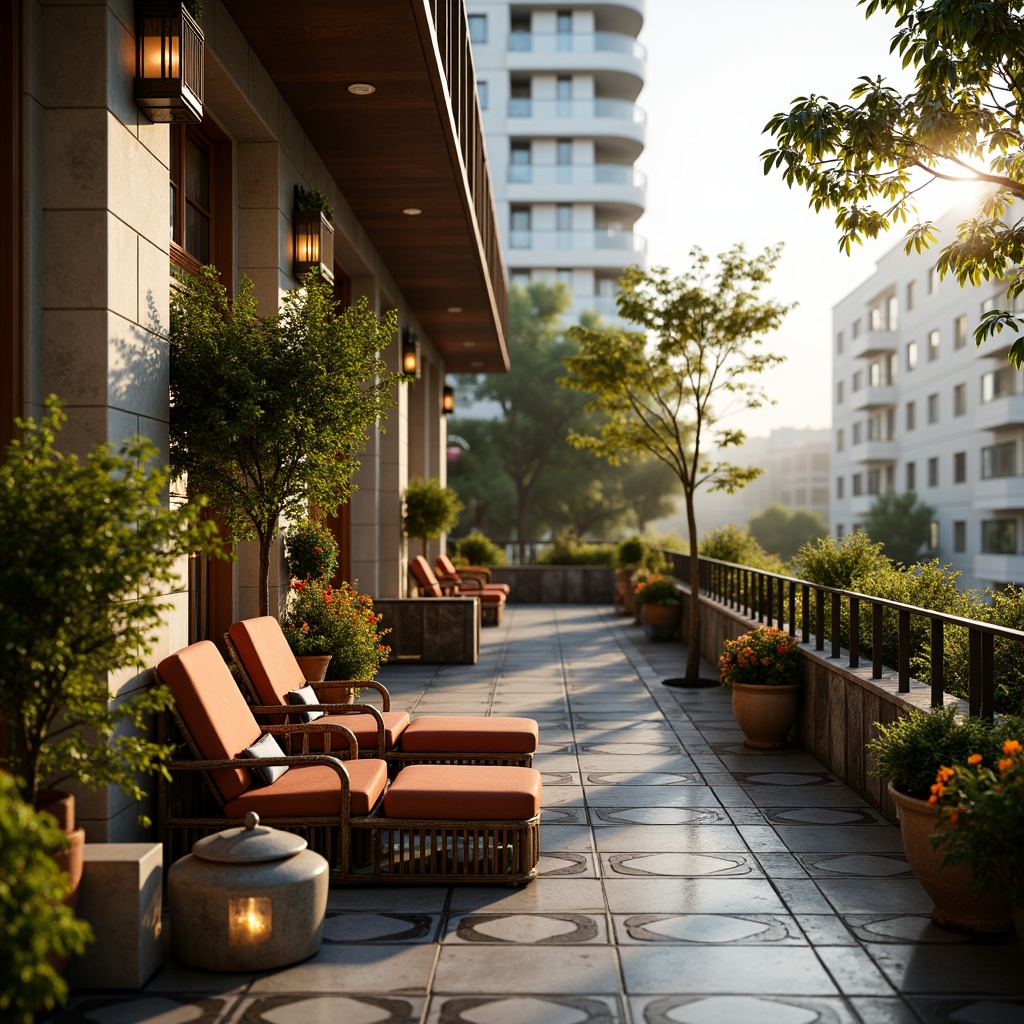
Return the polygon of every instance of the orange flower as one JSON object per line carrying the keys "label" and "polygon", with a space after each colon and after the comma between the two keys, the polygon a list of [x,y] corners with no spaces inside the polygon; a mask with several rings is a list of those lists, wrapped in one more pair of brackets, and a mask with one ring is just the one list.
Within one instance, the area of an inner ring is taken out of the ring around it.
{"label": "orange flower", "polygon": [[1024,753],[1024,748],[1018,740],[1014,739],[1009,739],[1004,742],[1002,750],[1004,754],[1010,755]]}
{"label": "orange flower", "polygon": [[954,769],[943,765],[938,771],[936,777],[937,784],[941,784],[949,782],[954,776]]}
{"label": "orange flower", "polygon": [[1000,774],[1004,774],[1012,768],[1016,762],[1011,758],[1003,758],[998,761],[997,766]]}
{"label": "orange flower", "polygon": [[970,765],[977,765],[981,763],[983,759],[981,754],[976,753],[968,756],[967,763]]}

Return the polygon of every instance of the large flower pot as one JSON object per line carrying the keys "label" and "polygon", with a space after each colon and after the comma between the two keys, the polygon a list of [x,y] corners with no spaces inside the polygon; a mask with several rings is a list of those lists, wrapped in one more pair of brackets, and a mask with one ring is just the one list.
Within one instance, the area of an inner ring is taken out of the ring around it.
{"label": "large flower pot", "polygon": [[308,681],[324,681],[332,655],[296,655],[295,659],[303,673],[304,678]]}
{"label": "large flower pot", "polygon": [[681,606],[677,603],[664,603],[642,602],[640,606],[640,613],[645,635],[648,640],[667,639],[673,638],[677,634],[681,612]]}
{"label": "large flower pot", "polygon": [[734,715],[746,738],[744,743],[751,748],[768,749],[783,747],[787,744],[787,737],[796,720],[797,715],[800,684],[766,685],[734,683],[732,687],[732,706]]}
{"label": "large flower pot", "polygon": [[1013,927],[1013,908],[1007,895],[995,892],[981,892],[974,887],[972,873],[967,865],[942,866],[943,848],[932,846],[931,839],[939,820],[939,809],[925,800],[908,796],[895,789],[890,782],[887,790],[897,806],[901,833],[907,859],[922,886],[934,903],[931,920],[944,927],[959,930],[992,933],[1007,932]]}
{"label": "large flower pot", "polygon": [[69,844],[66,849],[53,852],[52,856],[61,871],[69,874],[71,886],[66,903],[73,908],[77,906],[79,889],[84,867],[85,829],[75,825],[75,796],[68,791],[54,790],[38,790],[35,805],[36,810],[49,813],[56,818],[58,827],[64,832]]}

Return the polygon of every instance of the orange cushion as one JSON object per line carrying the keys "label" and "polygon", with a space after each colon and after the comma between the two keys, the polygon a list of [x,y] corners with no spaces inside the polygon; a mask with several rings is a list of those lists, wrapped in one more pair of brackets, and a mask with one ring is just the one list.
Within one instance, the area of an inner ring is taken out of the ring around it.
{"label": "orange cushion", "polygon": [[[204,759],[238,758],[244,750],[259,739],[260,728],[215,645],[209,641],[200,641],[162,660],[156,669],[170,689],[175,701],[178,713],[192,736]],[[226,802],[233,800],[251,785],[252,777],[249,769],[219,769],[211,772],[211,777]]]}
{"label": "orange cushion", "polygon": [[[341,724],[350,730],[356,737],[360,749],[377,749],[377,721],[371,714],[327,715],[318,720],[320,723]],[[385,749],[393,749],[398,743],[401,736],[410,723],[409,714],[404,711],[381,712],[384,722]],[[347,749],[347,741],[337,736],[334,741],[335,749]],[[318,742],[315,736],[310,737],[311,748]]]}
{"label": "orange cushion", "polygon": [[538,725],[534,719],[511,717],[483,717],[427,716],[414,721],[401,735],[401,750],[410,752],[534,753],[538,744]]}
{"label": "orange cushion", "polygon": [[255,686],[260,703],[264,705],[287,704],[287,692],[302,687],[306,681],[277,619],[270,616],[261,616],[232,624],[228,632],[244,668]]}
{"label": "orange cushion", "polygon": [[439,583],[433,572],[423,556],[419,554],[409,564],[409,568],[416,580],[419,589],[430,596],[437,597],[443,596]]}
{"label": "orange cushion", "polygon": [[[252,788],[225,805],[224,812],[229,819],[242,818],[251,809],[267,820],[276,818],[333,816],[341,813],[342,793],[339,777],[334,770],[324,764],[306,767],[293,767],[270,786]],[[387,781],[387,766],[384,760],[368,758],[344,763],[350,779],[351,794],[350,813],[354,816],[363,816],[369,813],[384,791]]]}
{"label": "orange cushion", "polygon": [[533,768],[448,765],[411,765],[401,770],[385,794],[384,811],[386,817],[410,819],[476,821],[500,821],[530,819],[540,811],[542,785],[540,773]]}
{"label": "orange cushion", "polygon": [[460,592],[463,596],[474,597],[478,597],[484,605],[505,605],[505,595],[499,591],[468,589]]}

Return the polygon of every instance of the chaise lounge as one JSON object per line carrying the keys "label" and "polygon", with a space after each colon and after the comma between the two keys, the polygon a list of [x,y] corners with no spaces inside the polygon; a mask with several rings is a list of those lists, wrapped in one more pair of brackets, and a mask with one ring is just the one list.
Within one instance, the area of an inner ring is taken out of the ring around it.
{"label": "chaise lounge", "polygon": [[454,585],[466,596],[473,595],[477,590],[501,592],[507,600],[511,592],[510,584],[490,582],[488,569],[482,568],[457,568],[447,555],[438,555],[435,561],[435,573],[442,586]]}
{"label": "chaise lounge", "polygon": [[[341,681],[307,682],[276,618],[264,616],[233,623],[225,639],[251,700],[263,712],[290,708],[293,713],[299,709],[291,695],[308,685],[315,694],[327,690],[349,691],[366,686],[382,694],[382,711],[365,704],[346,706],[343,721],[330,712],[318,721],[343,724],[357,737],[361,756],[381,756],[394,766],[421,763],[467,764],[530,767],[538,742],[538,726],[534,719],[513,717],[425,716],[412,721],[407,711],[391,710],[390,695],[384,685],[375,681]],[[376,752],[379,739],[383,739],[383,753]],[[321,710],[318,706],[303,711]]]}
{"label": "chaise lounge", "polygon": [[[170,764],[171,782],[161,781],[160,831],[168,864],[189,851],[194,840],[222,829],[254,810],[265,824],[300,834],[329,861],[332,882],[471,882],[521,884],[535,878],[539,858],[540,774],[532,768],[426,764],[406,766],[390,784],[385,760],[358,757],[356,737],[341,724],[318,721],[296,724],[259,725],[214,644],[202,640],[164,659],[156,670],[174,696],[172,740],[183,755]],[[278,737],[302,738],[301,753],[287,755],[267,741]],[[310,736],[330,736],[332,753],[310,752]]]}
{"label": "chaise lounge", "polygon": [[457,596],[474,597],[480,600],[482,621],[486,625],[500,625],[506,598],[505,593],[500,590],[489,590],[476,586],[463,588],[457,583],[442,584],[432,570],[424,557],[420,555],[410,561],[409,568],[421,596],[437,598],[450,594]]}

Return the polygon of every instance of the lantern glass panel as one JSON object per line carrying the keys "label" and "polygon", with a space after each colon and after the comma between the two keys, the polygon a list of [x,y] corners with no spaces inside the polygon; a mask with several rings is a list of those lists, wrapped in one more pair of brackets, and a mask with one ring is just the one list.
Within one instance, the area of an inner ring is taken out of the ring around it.
{"label": "lantern glass panel", "polygon": [[229,943],[234,947],[250,947],[257,946],[271,937],[272,929],[272,900],[268,897],[238,897],[229,899]]}

